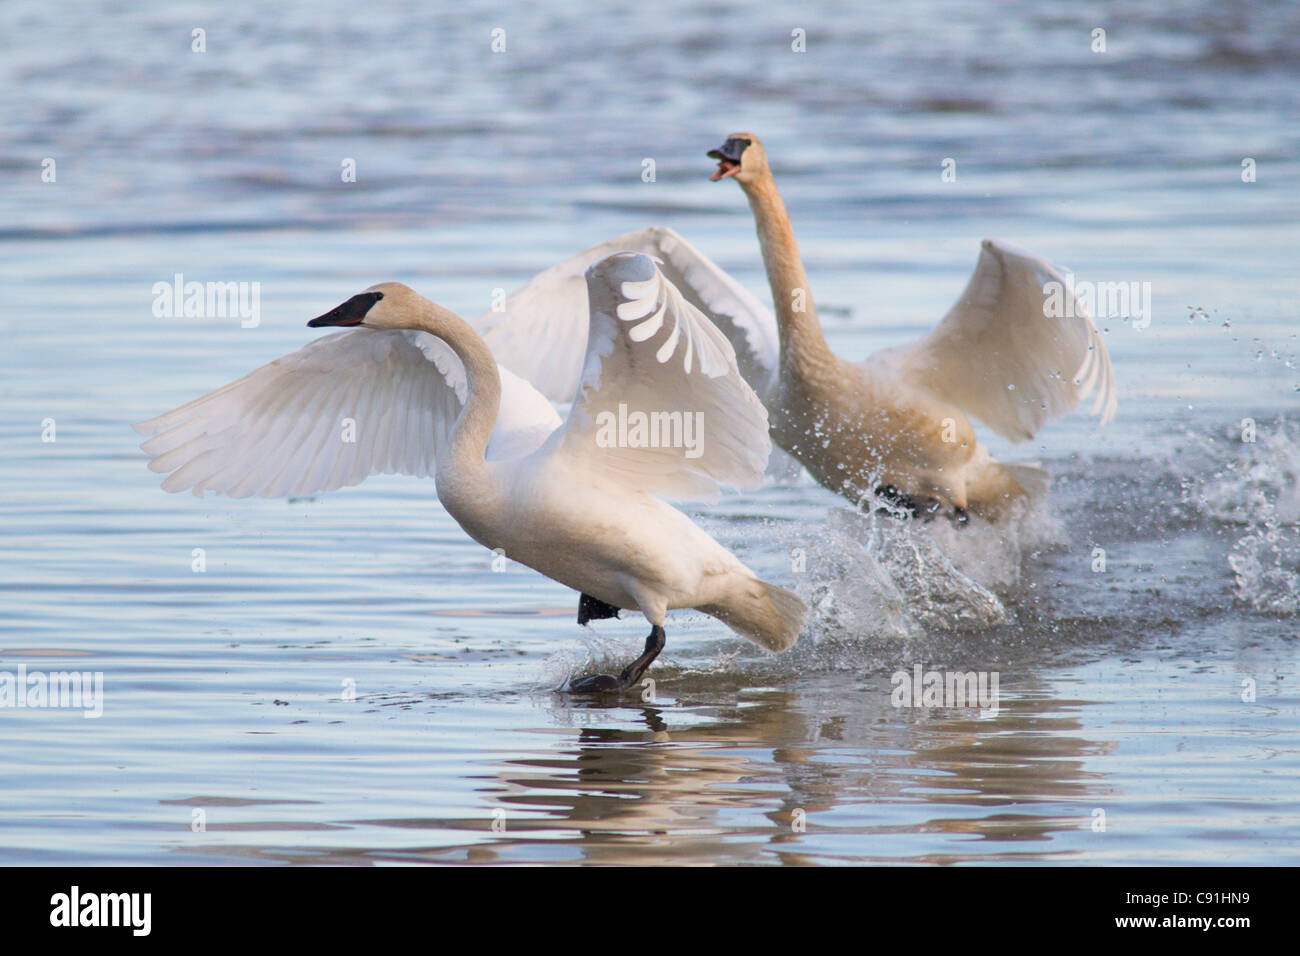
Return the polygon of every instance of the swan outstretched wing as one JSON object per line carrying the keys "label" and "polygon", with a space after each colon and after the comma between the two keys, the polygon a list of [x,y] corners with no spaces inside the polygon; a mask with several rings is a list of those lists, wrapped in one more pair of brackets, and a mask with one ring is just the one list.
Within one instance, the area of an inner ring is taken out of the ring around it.
{"label": "swan outstretched wing", "polygon": [[589,266],[613,253],[623,251],[642,253],[659,260],[660,270],[688,302],[705,315],[721,330],[733,347],[741,375],[760,396],[765,396],[775,380],[778,363],[778,337],[775,316],[742,286],[670,228],[655,227],[620,236],[587,249],[572,258],[541,273],[504,301],[504,310],[485,313],[473,323],[500,363],[523,377],[554,402],[566,402],[572,397],[582,371],[588,330],[587,286],[584,276]]}
{"label": "swan outstretched wing", "polygon": [[[902,355],[902,367],[913,382],[959,407],[1011,441],[1028,440],[1047,422],[1073,410],[1091,392],[1096,392],[1090,414],[1099,415],[1102,426],[1113,418],[1117,404],[1115,379],[1105,345],[1090,317],[1073,297],[1060,274],[1048,262],[992,240],[984,240],[975,271],[959,300],[930,335]],[[1045,285],[1060,282],[1062,309],[1048,308],[1051,297]]]}
{"label": "swan outstretched wing", "polygon": [[589,326],[583,369],[573,396],[569,418],[555,449],[611,476],[627,487],[680,498],[716,499],[720,483],[747,489],[761,485],[770,449],[765,408],[739,373],[734,350],[725,335],[677,290],[654,261],[645,255],[623,252],[605,258],[588,269]]}
{"label": "swan outstretched wing", "polygon": [[[443,341],[425,332],[354,329],[324,337],[184,406],[134,427],[151,437],[140,446],[151,456],[150,470],[169,475],[161,486],[172,493],[191,489],[198,497],[209,491],[236,497],[302,496],[356,484],[373,474],[396,473],[425,477],[435,472],[437,455],[466,400],[467,380],[461,361]],[[502,369],[502,410],[488,447],[488,458],[514,458],[536,450],[561,423],[551,405],[526,383]]]}

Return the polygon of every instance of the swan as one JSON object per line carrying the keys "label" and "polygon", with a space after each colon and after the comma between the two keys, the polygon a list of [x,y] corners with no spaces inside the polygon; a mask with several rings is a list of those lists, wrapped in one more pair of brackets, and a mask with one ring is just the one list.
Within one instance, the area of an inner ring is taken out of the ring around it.
{"label": "swan", "polygon": [[748,198],[777,315],[779,358],[776,384],[766,396],[773,442],[799,460],[820,483],[856,502],[873,495],[891,499],[914,512],[948,506],[962,519],[967,509],[996,521],[1011,501],[1046,490],[1046,473],[1033,466],[998,464],[975,438],[972,416],[1014,443],[1032,438],[1045,423],[1074,409],[1082,398],[1096,389],[1092,411],[1105,426],[1115,415],[1117,396],[1109,357],[1096,327],[1076,299],[1064,318],[1047,318],[1044,285],[1051,281],[1069,287],[1050,264],[1002,243],[984,239],[975,271],[960,298],[931,333],[915,344],[881,350],[859,364],[834,355],[825,341],[789,219],[759,139],[740,131],[706,154],[719,162],[711,180],[734,179]]}
{"label": "swan", "polygon": [[[721,483],[749,489],[761,484],[769,447],[765,409],[739,375],[733,350],[717,329],[682,297],[648,257],[626,252],[605,257],[586,272],[589,331],[583,364],[568,416],[563,423],[547,398],[502,367],[469,323],[398,282],[375,284],[307,325],[344,328],[166,414],[137,425],[152,472],[167,474],[163,490],[224,493],[233,497],[303,495],[353,485],[376,472],[434,476],[441,505],[474,540],[580,592],[578,623],[640,609],[652,626],[642,654],[618,675],[592,675],[569,684],[578,693],[624,690],[636,684],[665,645],[665,612],[693,607],[719,619],[745,638],[776,652],[795,643],[807,608],[794,593],[765,582],[684,515],[657,496],[716,498]],[[692,448],[671,447],[629,427],[626,436],[613,434],[611,415],[632,419],[627,411],[693,414],[704,427]],[[354,441],[344,440],[351,421]]]}

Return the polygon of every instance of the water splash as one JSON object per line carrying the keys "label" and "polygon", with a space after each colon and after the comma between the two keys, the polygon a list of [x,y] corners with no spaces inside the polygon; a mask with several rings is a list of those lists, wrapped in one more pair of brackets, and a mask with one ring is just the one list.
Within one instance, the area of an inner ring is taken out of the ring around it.
{"label": "water splash", "polygon": [[551,690],[562,688],[575,679],[600,673],[619,673],[625,665],[640,654],[642,641],[629,638],[601,635],[589,626],[578,629],[577,642],[567,641],[542,662],[536,681],[537,685]]}
{"label": "water splash", "polygon": [[1229,440],[1228,460],[1223,461],[1223,442],[1207,439],[1202,442],[1203,451],[1219,459],[1219,465],[1197,470],[1184,483],[1184,500],[1213,521],[1250,529],[1234,543],[1227,560],[1234,575],[1234,594],[1241,602],[1262,613],[1281,616],[1300,615],[1300,525],[1300,427],[1283,419],[1269,425],[1234,428]]}
{"label": "water splash", "polygon": [[1064,530],[1045,505],[1019,505],[1009,518],[995,526],[974,516],[961,528],[942,519],[927,523],[841,508],[831,512],[809,556],[808,577],[801,590],[814,610],[814,632],[818,638],[831,637],[890,641],[913,639],[927,632],[994,628],[1013,618],[1003,599],[1017,592],[1025,556],[1032,550],[1063,544]]}

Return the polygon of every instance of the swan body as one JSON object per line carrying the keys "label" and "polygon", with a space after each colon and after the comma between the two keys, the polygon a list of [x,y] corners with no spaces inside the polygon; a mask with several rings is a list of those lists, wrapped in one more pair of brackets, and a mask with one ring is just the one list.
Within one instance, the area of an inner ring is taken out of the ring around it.
{"label": "swan body", "polygon": [[[347,327],[201,398],[135,428],[153,436],[142,445],[167,490],[267,496],[303,495],[357,483],[375,472],[434,476],[441,504],[473,539],[582,593],[579,621],[639,609],[653,625],[644,654],[617,678],[603,675],[574,684],[576,690],[613,690],[632,685],[663,646],[666,611],[694,607],[721,619],[739,633],[769,650],[785,650],[795,642],[807,607],[796,595],[765,582],[660,496],[715,498],[722,483],[749,489],[760,485],[769,447],[764,407],[740,377],[728,340],[641,254],[608,255],[587,271],[589,332],[582,369],[565,422],[538,390],[501,367],[470,324],[399,283],[379,283],[308,324]],[[675,446],[601,442],[599,425],[615,408],[662,409],[699,415],[704,427],[696,458]],[[354,426],[353,440],[340,439],[339,422]]]}

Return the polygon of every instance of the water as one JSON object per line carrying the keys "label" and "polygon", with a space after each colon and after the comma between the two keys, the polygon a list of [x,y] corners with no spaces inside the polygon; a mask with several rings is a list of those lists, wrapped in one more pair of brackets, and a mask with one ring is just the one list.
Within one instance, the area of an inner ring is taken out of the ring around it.
{"label": "water", "polygon": [[[784,9],[720,3],[502,11],[484,3],[387,5],[358,18],[348,4],[301,4],[265,22],[265,6],[234,0],[213,8],[99,2],[68,9],[21,0],[1,7],[0,271],[6,295],[0,354],[0,671],[103,671],[103,717],[62,710],[0,710],[0,861],[45,863],[386,862],[844,862],[1299,863],[1300,426],[1297,403],[1300,7],[1290,3],[1087,5],[1019,2]],[[629,658],[644,636],[640,620],[575,626],[576,595],[515,564],[500,573],[438,506],[431,482],[387,477],[306,502],[202,500],[160,493],[128,428],[309,341],[304,322],[373,282],[394,278],[471,317],[536,271],[597,240],[651,224],[672,225],[766,299],[749,213],[733,183],[709,184],[706,150],[746,127],[762,135],[789,204],[833,348],[857,356],[928,330],[962,288],[984,235],[1009,239],[1094,280],[1151,282],[1152,323],[1103,322],[1121,390],[1120,418],[1103,432],[1077,414],[1022,448],[991,442],[997,456],[1040,459],[1055,475],[1051,507],[1005,531],[870,523],[808,481],[773,485],[691,513],[763,575],[800,590],[817,614],[793,652],[768,658],[702,615],[674,614],[653,702],[600,707],[551,693],[570,674]],[[180,272],[192,280],[261,282],[261,320],[154,318],[151,286]],[[999,673],[1000,710],[892,707],[892,673],[923,668]],[[789,51],[793,28],[807,30],[807,53]],[[957,182],[940,182],[942,159],[957,160]],[[193,28],[206,29],[206,53],[190,52]],[[356,160],[357,183],[339,181],[344,158]],[[42,158],[56,160],[57,182],[41,182]],[[506,53],[488,48],[496,26],[506,29]],[[1107,29],[1107,52],[1089,49],[1097,26]]]}

